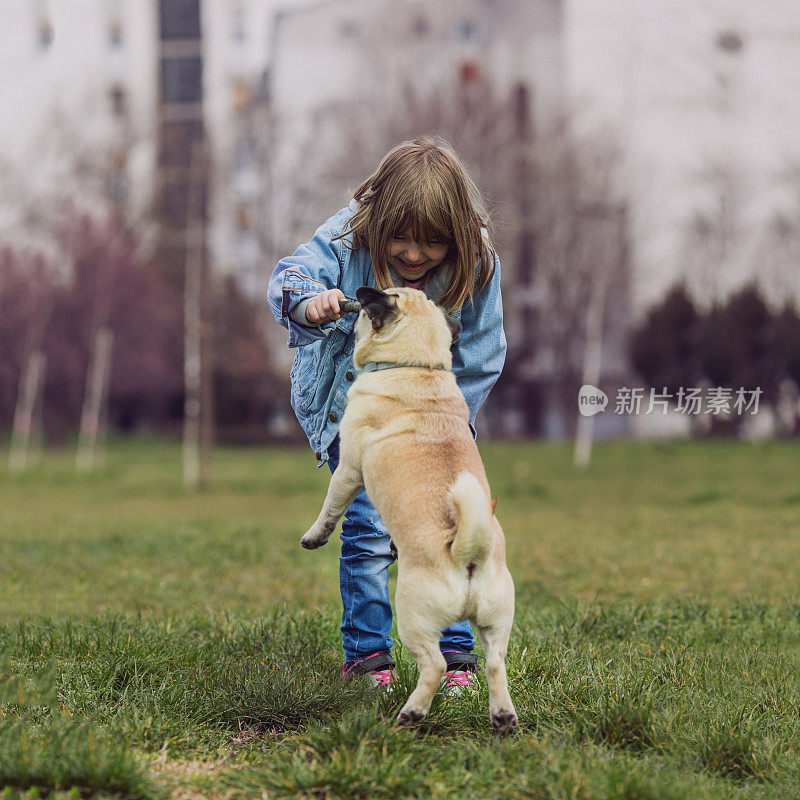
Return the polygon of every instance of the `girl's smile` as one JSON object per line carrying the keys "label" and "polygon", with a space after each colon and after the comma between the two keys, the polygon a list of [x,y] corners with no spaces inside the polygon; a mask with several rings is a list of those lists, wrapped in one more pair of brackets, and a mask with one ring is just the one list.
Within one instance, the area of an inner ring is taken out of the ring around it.
{"label": "girl's smile", "polygon": [[387,256],[390,264],[404,279],[411,283],[417,283],[431,270],[443,262],[448,252],[448,244],[437,240],[418,243],[413,237],[410,229],[402,233],[398,233],[390,239]]}

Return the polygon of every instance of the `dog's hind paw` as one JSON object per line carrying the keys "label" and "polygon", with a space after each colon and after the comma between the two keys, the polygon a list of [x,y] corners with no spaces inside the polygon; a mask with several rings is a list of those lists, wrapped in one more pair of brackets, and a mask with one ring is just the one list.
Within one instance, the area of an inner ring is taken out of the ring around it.
{"label": "dog's hind paw", "polygon": [[501,710],[491,715],[491,723],[495,731],[502,735],[510,735],[515,731],[518,719],[516,714],[512,711],[505,711]]}
{"label": "dog's hind paw", "polygon": [[397,717],[396,722],[399,726],[405,726],[419,723],[424,719],[425,715],[423,712],[415,709],[407,710],[403,709]]}

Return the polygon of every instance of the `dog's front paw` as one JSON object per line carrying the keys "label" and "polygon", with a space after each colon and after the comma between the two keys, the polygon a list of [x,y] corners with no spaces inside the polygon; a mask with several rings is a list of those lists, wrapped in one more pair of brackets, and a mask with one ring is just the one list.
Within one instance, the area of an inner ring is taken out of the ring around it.
{"label": "dog's front paw", "polygon": [[306,549],[316,549],[325,545],[328,541],[335,527],[333,524],[322,526],[314,526],[305,533],[301,540],[301,546]]}
{"label": "dog's front paw", "polygon": [[301,540],[301,546],[306,549],[313,550],[325,545],[328,540],[328,536],[321,536],[315,531],[313,530],[306,533]]}

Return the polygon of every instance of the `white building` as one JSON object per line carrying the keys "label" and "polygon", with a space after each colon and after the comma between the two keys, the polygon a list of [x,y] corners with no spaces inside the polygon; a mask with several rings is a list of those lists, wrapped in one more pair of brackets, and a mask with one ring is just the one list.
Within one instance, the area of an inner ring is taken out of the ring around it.
{"label": "white building", "polygon": [[274,32],[272,103],[281,109],[297,115],[325,103],[353,98],[378,101],[391,99],[386,90],[402,78],[436,84],[455,77],[467,62],[488,73],[500,90],[509,92],[516,84],[536,82],[541,89],[538,100],[543,107],[554,108],[562,101],[561,67],[560,0],[442,0],[322,0],[283,11],[278,17]]}
{"label": "white building", "polygon": [[704,301],[724,295],[748,280],[758,277],[767,296],[779,304],[790,296],[800,299],[800,92],[800,5],[795,0],[698,2],[694,0],[568,0],[565,27],[565,65],[569,92],[586,128],[602,128],[618,134],[627,158],[627,183],[631,206],[634,308],[640,310],[660,298],[676,279],[682,276]]}
{"label": "white building", "polygon": [[[642,310],[682,275],[706,298],[728,291],[757,274],[774,300],[800,292],[796,263],[800,225],[797,182],[788,172],[800,159],[800,6],[792,0],[774,0],[769,6],[740,0],[697,2],[686,0],[545,0],[520,4],[511,0],[294,0],[203,0],[205,118],[215,162],[210,239],[212,257],[219,270],[242,274],[251,293],[260,295],[266,271],[251,217],[259,192],[246,148],[240,148],[238,121],[268,69],[272,108],[280,110],[282,124],[302,118],[319,104],[367,99],[384,76],[415,75],[415,80],[434,81],[476,65],[507,91],[526,81],[536,84],[530,101],[536,115],[562,103],[578,110],[584,129],[600,127],[621,138],[630,198],[634,309]],[[92,176],[75,177],[75,153],[84,167],[108,160],[128,178],[122,186],[131,217],[139,218],[151,200],[156,149],[158,74],[158,0],[5,0],[0,31],[0,154],[0,236],[46,247],[45,238],[22,219],[27,199],[59,197],[74,190],[91,203],[85,184]],[[277,165],[286,171],[295,167],[289,157]]]}
{"label": "white building", "polygon": [[[153,165],[157,62],[153,57],[154,4],[103,0],[5,0],[0,31],[0,101],[0,162],[4,180],[0,203],[0,232],[6,240],[47,248],[46,232],[28,227],[23,221],[24,211],[31,203],[47,202],[78,193],[86,204],[94,201],[85,188],[92,183],[92,176],[77,177],[78,161],[102,173],[125,162],[132,174],[151,174]],[[137,211],[149,201],[150,181],[134,181],[129,190],[129,201]]]}
{"label": "white building", "polygon": [[[31,226],[25,212],[32,205],[49,205],[69,195],[91,209],[105,206],[109,187],[97,186],[97,179],[118,170],[120,181],[112,188],[134,222],[145,218],[153,198],[157,150],[159,74],[159,0],[4,0],[0,38],[0,160],[0,239],[50,252],[46,226]],[[291,5],[292,0],[206,0],[202,1],[204,110],[206,129],[212,147],[215,170],[210,237],[213,262],[224,272],[238,270],[234,193],[238,190],[225,180],[234,161],[233,119],[244,94],[261,79],[269,57],[271,23],[276,5]]]}

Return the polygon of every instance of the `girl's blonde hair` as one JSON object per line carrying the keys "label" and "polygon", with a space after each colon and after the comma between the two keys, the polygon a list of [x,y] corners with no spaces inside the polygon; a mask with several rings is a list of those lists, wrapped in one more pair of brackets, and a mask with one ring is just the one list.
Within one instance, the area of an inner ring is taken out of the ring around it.
{"label": "girl's blonde hair", "polygon": [[476,262],[481,263],[476,285],[478,292],[490,282],[494,273],[494,250],[481,228],[488,228],[488,218],[481,195],[452,147],[440,137],[425,136],[396,145],[383,159],[377,169],[352,194],[359,205],[348,223],[353,235],[352,250],[368,247],[378,288],[389,289],[392,285],[386,254],[390,238],[409,229],[417,242],[443,241],[449,245],[447,258],[452,266],[452,280],[440,301],[450,312],[460,308],[467,299],[472,300],[476,284]]}

